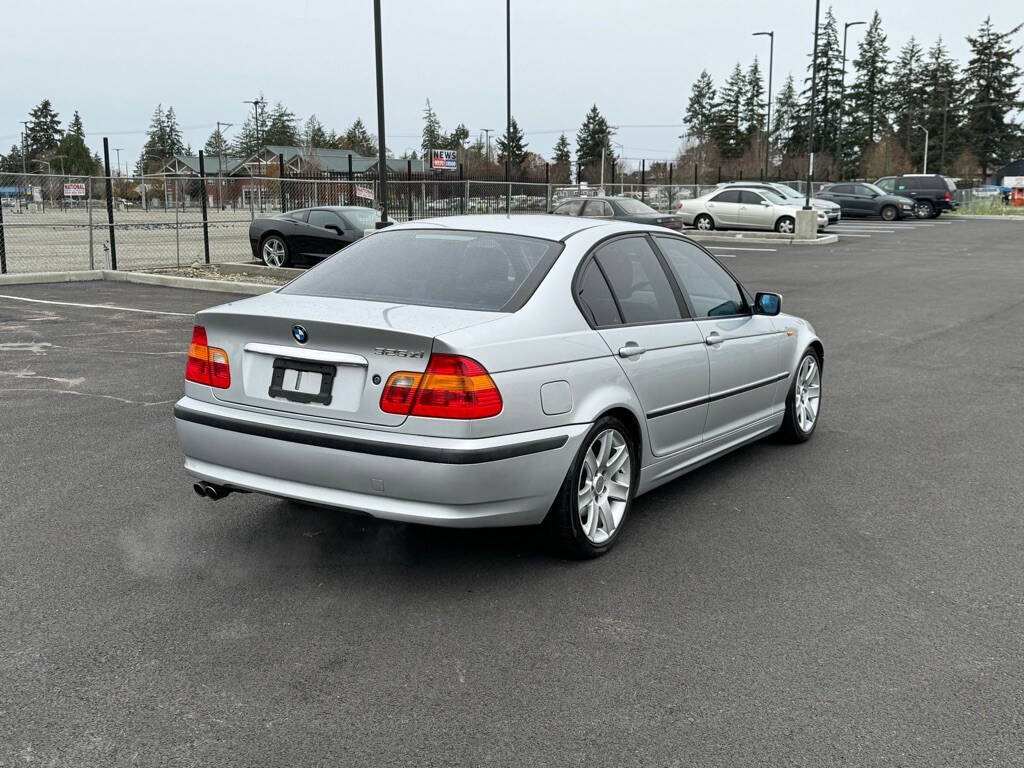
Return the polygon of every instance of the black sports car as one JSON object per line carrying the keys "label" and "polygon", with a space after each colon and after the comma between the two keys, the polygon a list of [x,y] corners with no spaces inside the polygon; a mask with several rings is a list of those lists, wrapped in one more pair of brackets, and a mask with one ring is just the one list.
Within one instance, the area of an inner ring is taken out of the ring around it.
{"label": "black sports car", "polygon": [[584,197],[572,199],[562,203],[553,209],[552,214],[559,215],[578,216],[612,219],[637,223],[658,225],[677,230],[683,230],[682,217],[674,214],[662,214],[639,200],[627,197]]}
{"label": "black sports car", "polygon": [[268,266],[281,267],[296,263],[322,260],[362,237],[365,230],[373,229],[380,218],[379,212],[371,208],[356,206],[327,206],[288,211],[274,216],[255,219],[250,225],[249,236],[253,256]]}

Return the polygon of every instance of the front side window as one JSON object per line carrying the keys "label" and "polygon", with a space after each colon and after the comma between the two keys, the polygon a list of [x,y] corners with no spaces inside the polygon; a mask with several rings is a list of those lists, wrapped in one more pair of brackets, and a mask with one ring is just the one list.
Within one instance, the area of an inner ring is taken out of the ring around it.
{"label": "front side window", "polygon": [[554,215],[575,216],[580,216],[584,201],[578,199],[576,200],[569,201],[557,207],[554,211]]}
{"label": "front side window", "polygon": [[624,322],[629,324],[662,322],[681,319],[682,315],[670,282],[645,237],[627,237],[615,240],[599,249],[595,257],[610,285],[622,314]]}
{"label": "front side window", "polygon": [[855,186],[856,194],[869,197],[873,195],[873,190],[865,184],[860,184]]}
{"label": "front side window", "polygon": [[740,203],[750,205],[760,205],[763,199],[757,192],[746,190],[740,190]]}
{"label": "front side window", "polygon": [[656,241],[679,282],[690,297],[696,317],[718,317],[745,314],[747,309],[741,290],[731,276],[707,254],[694,244],[680,239],[658,237]]}
{"label": "front side window", "polygon": [[325,228],[330,225],[341,227],[342,223],[341,219],[333,212],[324,210],[310,210],[308,222],[312,226]]}
{"label": "front side window", "polygon": [[325,261],[314,270],[303,274],[281,289],[282,293],[418,305],[511,312],[520,308],[533,293],[563,248],[561,243],[529,237],[475,231],[383,230],[359,240]]}

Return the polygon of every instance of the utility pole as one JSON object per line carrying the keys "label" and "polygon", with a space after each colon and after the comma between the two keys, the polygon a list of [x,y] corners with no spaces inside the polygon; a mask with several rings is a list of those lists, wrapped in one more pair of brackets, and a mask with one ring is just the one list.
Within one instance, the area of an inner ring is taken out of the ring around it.
{"label": "utility pole", "polygon": [[945,158],[947,134],[948,101],[949,93],[948,86],[944,93],[943,119],[940,158],[940,169],[942,173],[946,174],[946,165]]}
{"label": "utility pole", "polygon": [[843,177],[843,163],[842,159],[843,137],[843,123],[845,100],[845,84],[847,60],[847,39],[848,31],[851,26],[863,25],[867,23],[863,21],[857,21],[844,23],[843,47],[842,58],[842,75],[840,91],[838,122],[837,140],[836,163],[838,171],[837,175],[841,181]]}
{"label": "utility pole", "polygon": [[511,204],[510,161],[511,149],[511,126],[512,122],[511,109],[511,63],[510,4],[511,0],[506,0],[506,98],[507,104],[506,137],[505,180],[508,185],[506,200],[506,214],[510,216]]}
{"label": "utility pole", "polygon": [[387,172],[386,153],[385,116],[384,100],[381,21],[381,5],[380,0],[374,0],[375,54],[376,66],[377,113],[378,145],[378,173],[382,206],[381,211],[381,220],[376,223],[376,228],[381,229],[391,224],[388,218]]}
{"label": "utility pole", "polygon": [[222,125],[226,128],[233,127],[232,123],[217,121],[218,151],[219,177],[218,182],[219,187],[218,192],[219,203],[222,211],[225,209],[223,198],[223,183],[224,161],[223,149],[225,142],[221,127]]}
{"label": "utility pole", "polygon": [[490,134],[495,130],[488,128],[482,128],[481,131],[485,133],[485,152],[486,162],[489,166],[491,157],[490,154]]}
{"label": "utility pole", "polygon": [[[258,176],[262,177],[263,173],[262,162],[262,152],[263,148],[260,141],[259,109],[265,103],[262,96],[254,100],[244,100],[243,103],[252,104],[254,111],[254,127],[256,135],[257,153],[257,166]],[[263,212],[262,189],[262,181],[259,188],[260,189],[259,202],[261,214]]]}
{"label": "utility pole", "polygon": [[[27,136],[28,126],[32,121],[21,121],[23,126],[22,141],[22,186],[26,185],[28,181],[27,176]],[[21,197],[23,202],[25,202],[25,190],[23,189]]]}
{"label": "utility pole", "polygon": [[924,131],[925,135],[924,153],[922,173],[927,174],[928,159],[929,139],[929,130],[921,124],[920,128]]}
{"label": "utility pole", "polygon": [[767,113],[765,126],[763,176],[764,181],[768,181],[769,175],[769,157],[770,151],[771,117],[773,77],[774,31],[754,32],[752,36],[769,36],[770,43]]}
{"label": "utility pole", "polygon": [[[118,177],[122,177],[120,161],[120,157],[119,153],[124,148],[116,148],[115,146],[114,150],[116,154],[117,160],[117,173]],[[123,178],[119,178],[121,190],[120,189],[120,194],[123,199],[125,196],[125,192]]]}

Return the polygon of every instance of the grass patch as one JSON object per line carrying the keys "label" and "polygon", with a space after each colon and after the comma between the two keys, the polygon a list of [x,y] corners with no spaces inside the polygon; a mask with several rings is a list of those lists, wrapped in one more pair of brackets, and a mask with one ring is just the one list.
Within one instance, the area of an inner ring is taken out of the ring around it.
{"label": "grass patch", "polygon": [[1000,198],[996,197],[975,200],[966,203],[960,207],[956,213],[963,215],[986,215],[1009,216],[1024,216],[1024,207],[1016,207],[1004,204]]}

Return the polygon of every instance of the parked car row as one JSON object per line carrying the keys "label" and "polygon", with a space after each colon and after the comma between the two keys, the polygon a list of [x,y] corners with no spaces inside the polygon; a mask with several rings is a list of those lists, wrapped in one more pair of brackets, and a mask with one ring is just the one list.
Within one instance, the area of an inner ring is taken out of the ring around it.
{"label": "parked car row", "polygon": [[[678,208],[684,223],[702,231],[709,231],[717,229],[743,229],[772,230],[785,234],[795,234],[797,212],[802,206],[804,201],[786,197],[766,185],[753,184],[741,186],[727,185],[714,192],[692,200],[681,201]],[[830,214],[819,205],[814,205],[818,230],[828,226]]]}

